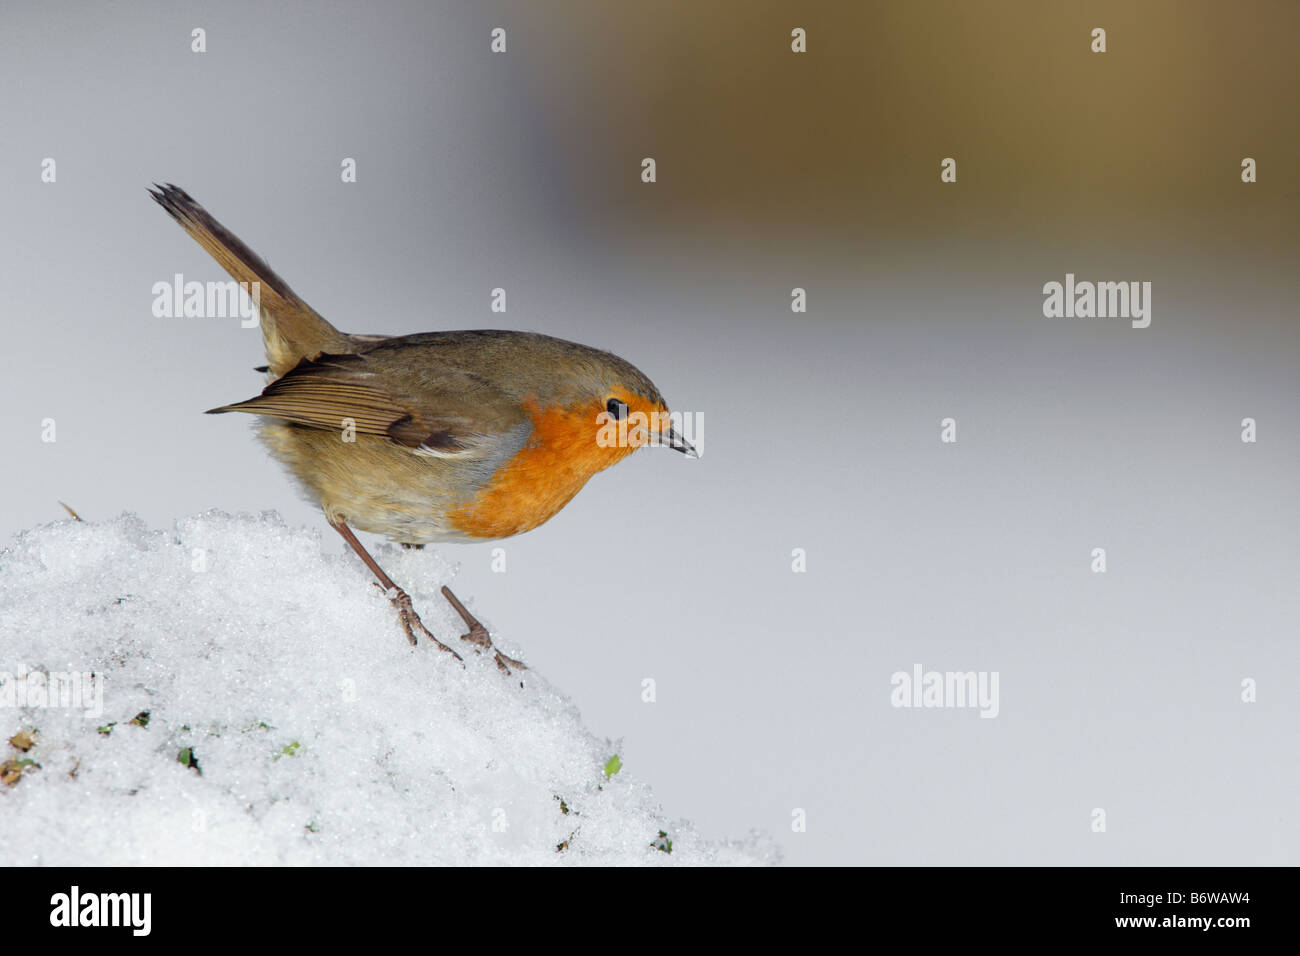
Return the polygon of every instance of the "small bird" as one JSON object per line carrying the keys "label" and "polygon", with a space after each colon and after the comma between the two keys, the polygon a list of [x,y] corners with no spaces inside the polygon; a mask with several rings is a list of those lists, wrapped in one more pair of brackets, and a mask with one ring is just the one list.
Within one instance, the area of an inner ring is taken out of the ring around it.
{"label": "small bird", "polygon": [[[243,412],[260,416],[260,438],[323,509],[328,522],[365,563],[396,608],[408,640],[415,645],[417,631],[461,661],[460,655],[425,628],[407,593],[395,584],[356,538],[352,528],[383,535],[404,545],[495,540],[526,532],[554,517],[594,475],[646,444],[665,446],[696,458],[696,450],[672,427],[666,402],[651,380],[623,358],[594,348],[535,333],[497,330],[444,331],[398,336],[347,334],[338,330],[301,299],[257,255],[179,187],[155,185],[149,194],[238,282],[257,292],[269,383],[257,397],[212,409],[208,413]],[[446,586],[441,591],[470,629],[461,639],[494,654],[501,669],[523,665],[498,651],[481,625]]]}

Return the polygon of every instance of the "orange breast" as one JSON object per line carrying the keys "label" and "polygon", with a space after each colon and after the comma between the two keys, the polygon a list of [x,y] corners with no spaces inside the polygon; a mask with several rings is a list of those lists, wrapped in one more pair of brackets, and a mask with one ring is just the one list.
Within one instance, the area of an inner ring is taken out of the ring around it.
{"label": "orange breast", "polygon": [[617,462],[635,449],[628,447],[601,447],[597,442],[596,416],[603,409],[598,405],[577,408],[551,407],[542,409],[535,402],[524,405],[535,427],[528,445],[502,466],[468,504],[448,512],[447,517],[452,527],[468,536],[485,539],[502,538],[528,531],[547,521],[575,496],[591,476]]}

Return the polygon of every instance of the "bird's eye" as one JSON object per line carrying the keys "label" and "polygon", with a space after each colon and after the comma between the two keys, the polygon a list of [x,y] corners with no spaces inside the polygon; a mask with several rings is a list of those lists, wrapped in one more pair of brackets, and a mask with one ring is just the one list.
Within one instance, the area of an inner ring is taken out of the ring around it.
{"label": "bird's eye", "polygon": [[628,407],[624,402],[616,398],[610,398],[607,403],[606,408],[609,414],[617,421],[622,421],[627,417]]}

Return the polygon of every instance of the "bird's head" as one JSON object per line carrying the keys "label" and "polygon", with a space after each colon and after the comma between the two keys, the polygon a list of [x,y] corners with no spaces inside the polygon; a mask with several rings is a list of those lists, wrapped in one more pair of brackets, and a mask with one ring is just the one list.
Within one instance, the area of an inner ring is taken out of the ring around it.
{"label": "bird's head", "polygon": [[605,468],[646,445],[671,448],[689,457],[699,457],[696,449],[674,428],[669,408],[661,393],[648,377],[628,362],[613,354],[575,345],[565,361],[552,368],[550,401],[538,403],[538,410],[544,414],[549,410],[555,425],[565,433],[564,441],[574,446],[575,453],[582,450],[575,446],[587,446],[591,462]]}

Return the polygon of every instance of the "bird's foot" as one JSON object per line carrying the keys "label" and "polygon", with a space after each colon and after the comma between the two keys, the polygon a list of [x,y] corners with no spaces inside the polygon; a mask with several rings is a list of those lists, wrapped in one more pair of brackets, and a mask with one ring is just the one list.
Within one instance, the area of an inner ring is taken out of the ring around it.
{"label": "bird's foot", "polygon": [[462,618],[470,630],[461,636],[461,639],[474,645],[481,650],[489,650],[493,653],[498,667],[507,674],[511,674],[510,668],[528,669],[525,664],[500,652],[493,643],[487,630],[464,606],[448,587],[443,586],[441,590],[444,596]]}
{"label": "bird's foot", "polygon": [[424,624],[414,608],[410,596],[400,588],[394,588],[385,593],[398,610],[400,622],[410,643],[414,646],[418,644],[417,631],[423,634],[440,649],[450,654],[463,664],[463,659],[455,650],[441,642]]}

